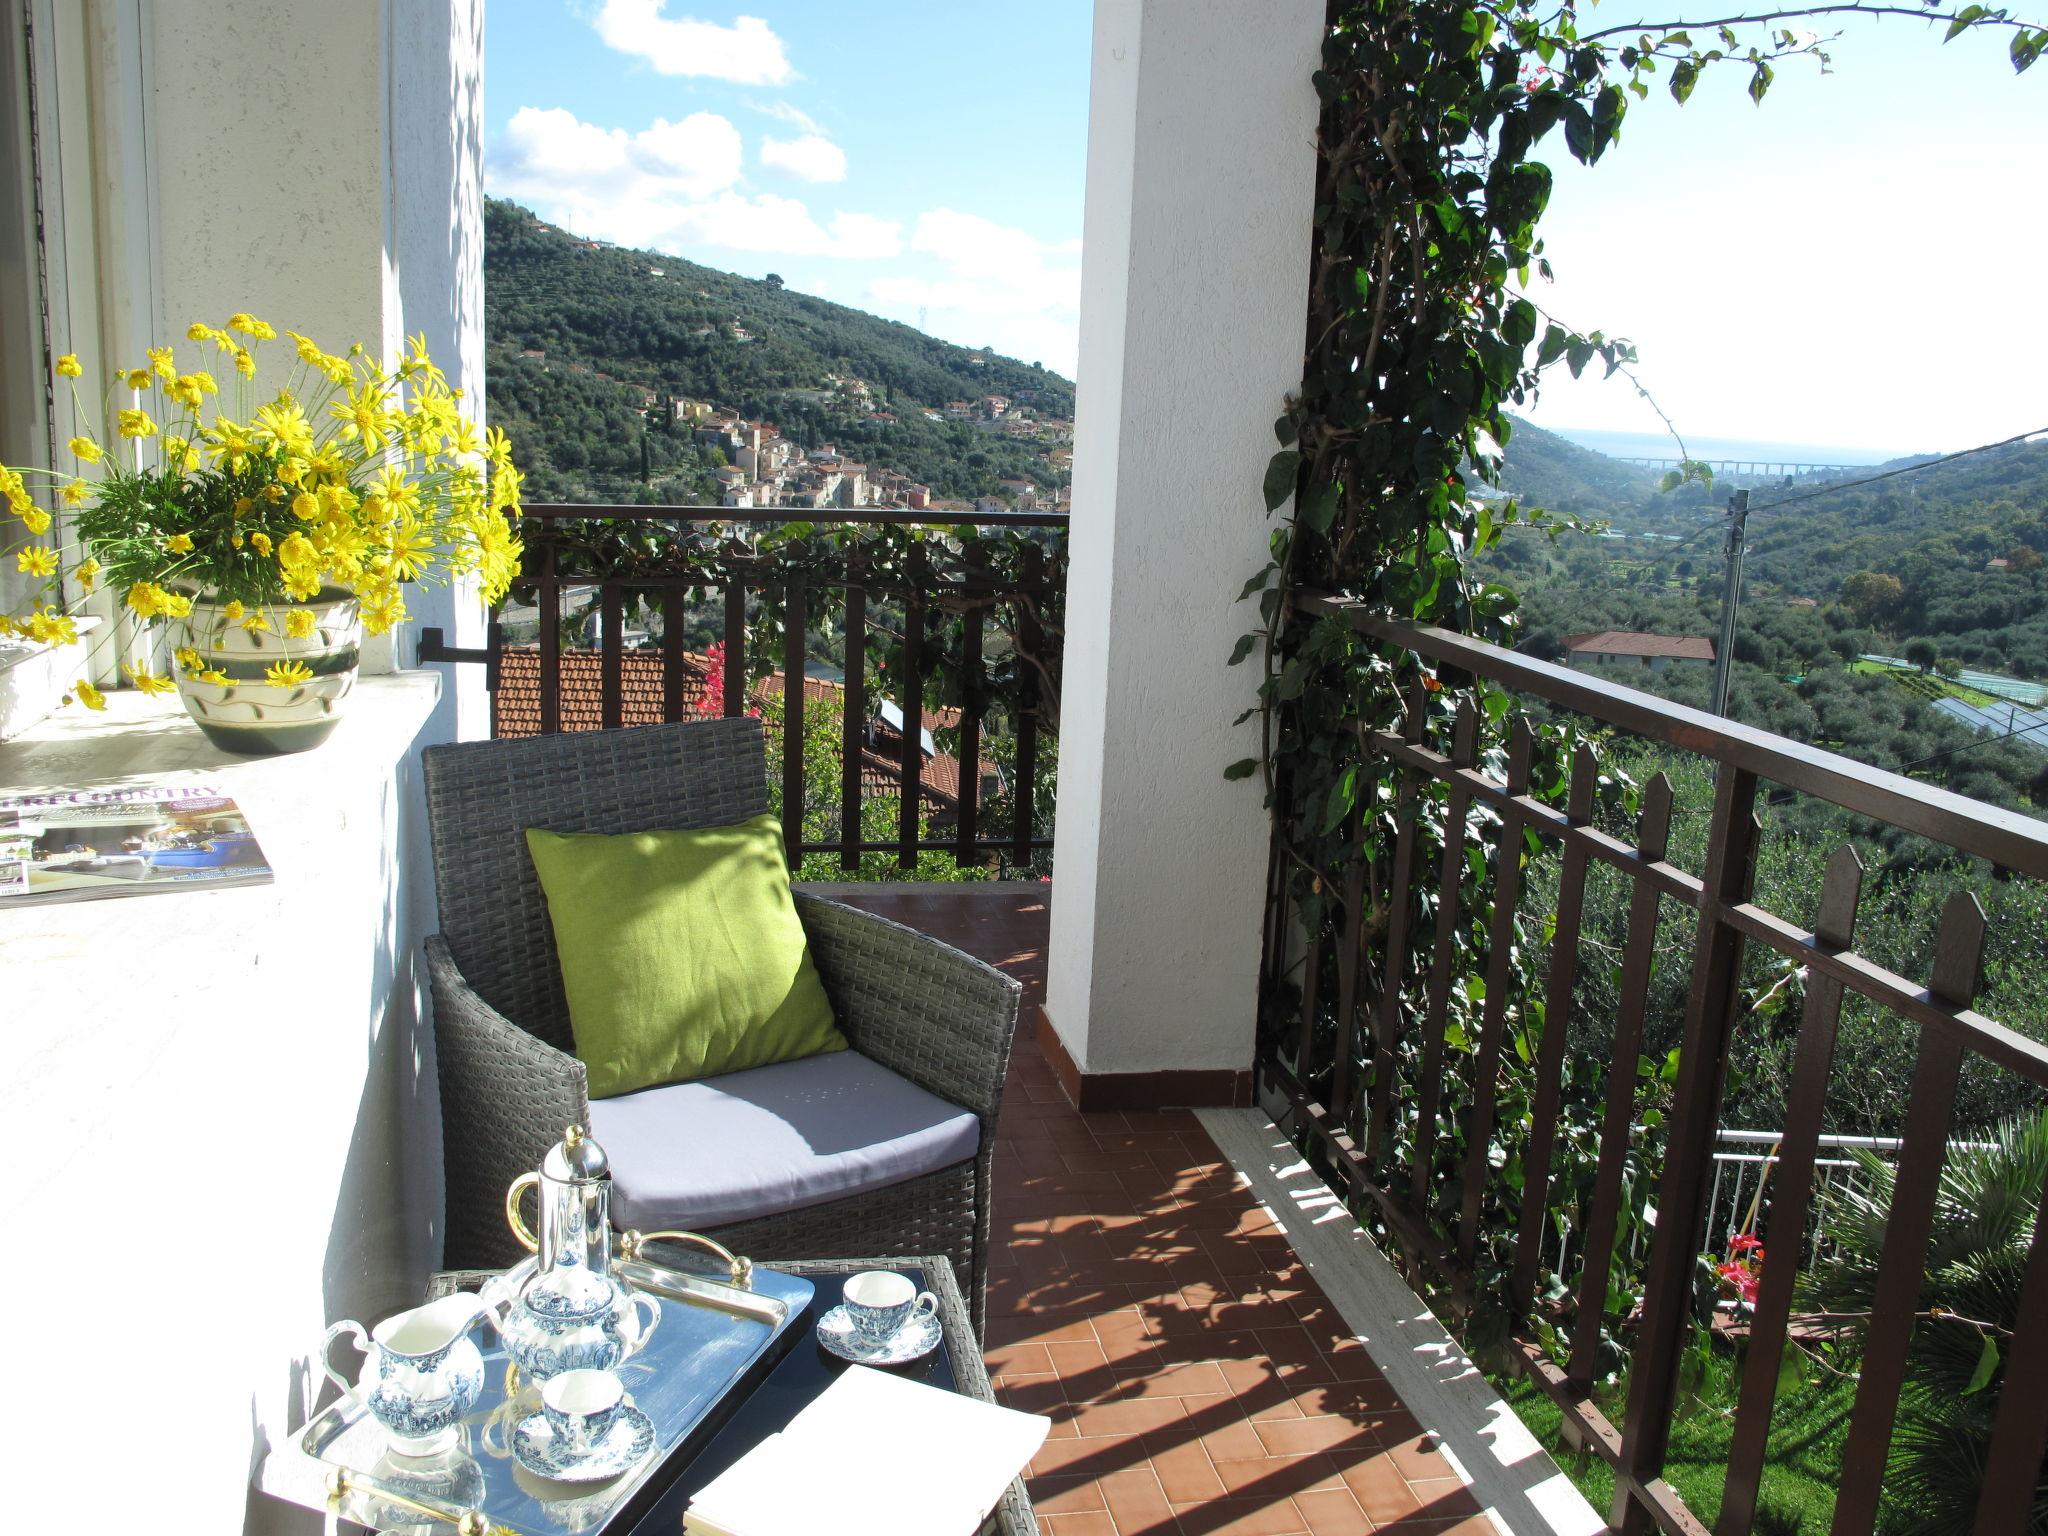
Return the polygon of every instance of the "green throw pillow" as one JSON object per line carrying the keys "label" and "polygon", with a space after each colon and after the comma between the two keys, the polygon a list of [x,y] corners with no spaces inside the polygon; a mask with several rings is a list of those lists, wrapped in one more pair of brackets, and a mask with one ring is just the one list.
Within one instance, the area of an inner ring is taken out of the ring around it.
{"label": "green throw pillow", "polygon": [[773,816],[763,815],[733,826],[617,835],[525,832],[550,913],[578,1057],[587,1065],[590,1096],[601,1099],[657,1084],[684,1081],[845,1049],[791,895],[780,829]]}

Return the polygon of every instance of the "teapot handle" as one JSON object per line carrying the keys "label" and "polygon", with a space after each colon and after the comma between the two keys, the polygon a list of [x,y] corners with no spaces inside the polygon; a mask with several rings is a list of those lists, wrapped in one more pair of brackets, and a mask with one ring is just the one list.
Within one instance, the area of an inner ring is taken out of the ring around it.
{"label": "teapot handle", "polygon": [[530,1252],[538,1253],[540,1244],[524,1222],[519,1209],[522,1196],[529,1187],[538,1188],[540,1174],[530,1171],[515,1179],[508,1189],[505,1201],[505,1215],[515,1239]]}
{"label": "teapot handle", "polygon": [[367,1355],[370,1345],[369,1333],[359,1322],[345,1319],[332,1325],[324,1335],[318,1357],[322,1369],[344,1395],[353,1391],[356,1384],[349,1381],[333,1368],[328,1358],[332,1343],[344,1333],[352,1334],[356,1348]]}

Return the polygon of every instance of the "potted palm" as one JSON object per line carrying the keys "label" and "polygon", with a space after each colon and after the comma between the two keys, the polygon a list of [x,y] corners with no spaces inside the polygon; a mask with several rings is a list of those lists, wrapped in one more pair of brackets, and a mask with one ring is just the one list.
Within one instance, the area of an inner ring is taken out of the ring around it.
{"label": "potted palm", "polygon": [[[124,665],[133,686],[152,693],[177,692],[194,721],[220,747],[243,753],[307,750],[330,734],[356,675],[363,633],[382,634],[406,617],[405,586],[474,575],[486,602],[496,602],[519,571],[519,476],[503,433],[481,434],[418,337],[388,366],[354,346],[343,356],[287,331],[296,354],[281,388],[259,390],[259,347],[278,333],[256,317],[239,313],[220,326],[194,323],[185,338],[200,351],[188,369],[170,347],[148,349],[148,366],[119,373],[99,414],[99,432],[72,437],[66,449],[74,468],[46,474],[0,468],[0,490],[19,529],[12,553],[17,569],[38,582],[25,606],[0,618],[0,633],[52,644],[77,639],[77,606],[104,587],[137,619],[168,636],[169,666]],[[105,707],[99,689],[81,677],[70,696],[90,708]],[[67,354],[55,371],[75,392],[84,368]],[[52,538],[52,505],[64,507],[64,543]]]}

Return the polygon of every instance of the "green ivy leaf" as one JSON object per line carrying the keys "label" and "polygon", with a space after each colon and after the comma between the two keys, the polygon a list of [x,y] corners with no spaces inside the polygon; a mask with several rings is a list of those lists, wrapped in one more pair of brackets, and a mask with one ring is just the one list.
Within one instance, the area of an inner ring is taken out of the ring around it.
{"label": "green ivy leaf", "polygon": [[[1334,521],[1341,487],[1333,482],[1318,487],[1307,494],[1299,503],[1298,517],[1317,533],[1326,533]],[[1271,476],[1269,470],[1267,495],[1271,495]]]}
{"label": "green ivy leaf", "polygon": [[1223,776],[1226,781],[1239,781],[1250,777],[1257,771],[1259,764],[1257,758],[1245,758],[1231,764],[1224,769]]}
{"label": "green ivy leaf", "polygon": [[1276,511],[1295,491],[1302,455],[1296,449],[1284,449],[1274,455],[1266,470],[1263,486],[1265,505],[1268,512]]}
{"label": "green ivy leaf", "polygon": [[1257,633],[1248,633],[1239,637],[1226,665],[1233,666],[1241,664],[1252,652],[1260,637]]}
{"label": "green ivy leaf", "polygon": [[1999,1365],[2001,1356],[1995,1337],[1987,1331],[1983,1336],[1982,1345],[1977,1363],[1963,1391],[1963,1395],[1968,1396],[1984,1390],[1989,1384]]}

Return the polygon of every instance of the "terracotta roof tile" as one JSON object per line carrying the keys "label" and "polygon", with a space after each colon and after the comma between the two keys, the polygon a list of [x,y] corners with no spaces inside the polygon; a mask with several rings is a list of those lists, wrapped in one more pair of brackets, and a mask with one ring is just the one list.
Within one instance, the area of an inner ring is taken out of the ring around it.
{"label": "terracotta roof tile", "polygon": [[[540,659],[538,646],[504,646],[500,652],[497,689],[492,698],[494,734],[499,737],[526,737],[540,733]],[[595,730],[603,727],[601,653],[585,649],[565,649],[561,654],[561,728],[565,731]],[[663,720],[664,656],[657,650],[626,650],[621,657],[621,716],[623,726],[659,723]],[[894,794],[901,783],[899,736],[879,724],[862,756],[864,787],[873,794]],[[926,759],[920,784],[934,809],[949,810],[959,803],[961,767],[957,757],[939,751]],[[682,697],[686,717],[706,718],[707,657],[685,653]],[[807,675],[804,682],[805,699],[843,708],[844,684]],[[923,727],[933,731],[958,727],[962,713],[957,708],[942,706],[927,710]],[[781,695],[784,674],[777,670],[754,684],[749,693],[757,704]],[[981,766],[983,780],[998,774],[997,766],[984,756]]]}
{"label": "terracotta roof tile", "polygon": [[1631,658],[1668,658],[1711,662],[1716,658],[1713,640],[1702,636],[1670,636],[1651,633],[1603,630],[1564,637],[1564,646],[1568,653]]}

